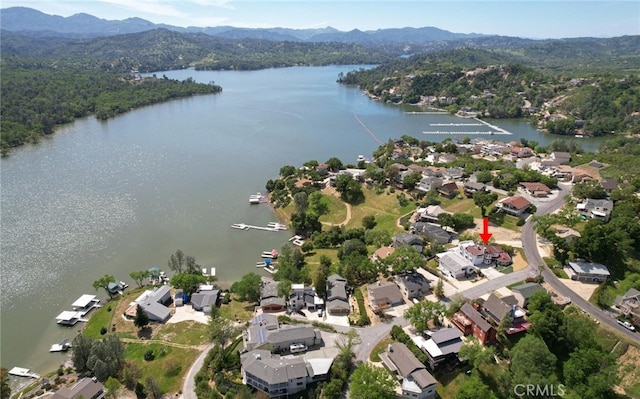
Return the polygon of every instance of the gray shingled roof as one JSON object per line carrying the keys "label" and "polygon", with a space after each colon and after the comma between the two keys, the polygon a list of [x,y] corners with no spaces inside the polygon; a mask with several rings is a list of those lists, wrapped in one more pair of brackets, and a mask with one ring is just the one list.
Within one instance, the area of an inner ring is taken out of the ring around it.
{"label": "gray shingled roof", "polygon": [[484,308],[487,312],[495,321],[499,323],[505,316],[509,314],[511,308],[498,297],[492,293],[484,304]]}
{"label": "gray shingled roof", "polygon": [[393,342],[388,348],[386,353],[388,357],[394,364],[398,370],[398,374],[405,378],[413,372],[417,370],[424,369],[425,367],[406,346],[405,344],[398,342]]}
{"label": "gray shingled roof", "polygon": [[486,332],[490,330],[491,326],[473,306],[466,302],[461,308],[461,312],[465,314],[471,321],[483,331]]}
{"label": "gray shingled roof", "polygon": [[215,306],[217,302],[219,294],[219,290],[212,290],[210,291],[204,291],[197,293],[192,294],[191,299],[192,304],[198,307],[202,308],[206,306]]}
{"label": "gray shingled roof", "polygon": [[540,284],[534,283],[526,283],[512,288],[512,291],[516,291],[520,293],[523,297],[525,299],[527,299],[531,297],[534,293],[539,291],[543,291],[544,289]]}

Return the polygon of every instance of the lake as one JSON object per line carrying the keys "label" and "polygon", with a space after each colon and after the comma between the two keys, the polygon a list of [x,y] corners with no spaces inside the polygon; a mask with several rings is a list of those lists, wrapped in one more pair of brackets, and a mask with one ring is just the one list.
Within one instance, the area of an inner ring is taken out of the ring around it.
{"label": "lake", "polygon": [[[459,123],[464,120],[446,115],[411,114],[415,109],[373,102],[358,89],[336,84],[337,76],[360,66],[295,67],[246,72],[181,70],[155,73],[178,79],[192,77],[201,83],[214,81],[224,87],[221,94],[182,99],[142,108],[103,122],[90,117],[62,127],[36,145],[25,145],[0,161],[2,223],[0,292],[1,321],[1,364],[8,368],[20,366],[42,373],[57,367],[65,356],[47,353],[50,346],[64,338],[72,339],[79,328],[60,328],[54,318],[82,294],[96,294],[105,299],[105,292],[93,290],[91,283],[106,273],[135,286],[128,273],[156,266],[167,271],[167,258],[179,248],[204,267],[216,267],[221,285],[226,286],[252,270],[262,251],[281,247],[291,235],[286,232],[240,231],[228,227],[236,222],[263,226],[275,218],[268,205],[248,205],[248,195],[264,190],[265,181],[278,175],[281,165],[297,165],[312,159],[322,162],[335,155],[345,163],[355,163],[359,154],[369,156],[381,141],[407,134],[420,139],[439,141],[447,136],[422,134],[433,129],[432,124]],[[554,138],[539,132],[523,121],[492,121],[514,135],[491,137],[507,141],[525,138],[547,144]],[[583,138],[585,149],[598,143]]]}

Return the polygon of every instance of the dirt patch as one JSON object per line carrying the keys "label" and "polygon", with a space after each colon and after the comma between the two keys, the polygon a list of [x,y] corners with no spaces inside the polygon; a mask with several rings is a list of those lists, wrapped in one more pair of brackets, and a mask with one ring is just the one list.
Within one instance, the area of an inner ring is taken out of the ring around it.
{"label": "dirt patch", "polygon": [[619,385],[615,387],[618,393],[625,394],[625,390],[635,385],[640,384],[640,349],[630,345],[625,353],[617,359],[619,365],[618,374],[620,381]]}
{"label": "dirt patch", "polygon": [[516,253],[512,259],[513,261],[513,270],[516,271],[522,270],[527,268],[528,264],[520,253],[516,252]]}
{"label": "dirt patch", "polygon": [[[493,234],[492,238],[498,243],[509,241],[521,241],[521,233],[503,227],[493,226],[489,226],[489,233]],[[473,220],[477,226],[466,231],[472,234],[481,234],[483,227],[483,219],[477,218]]]}

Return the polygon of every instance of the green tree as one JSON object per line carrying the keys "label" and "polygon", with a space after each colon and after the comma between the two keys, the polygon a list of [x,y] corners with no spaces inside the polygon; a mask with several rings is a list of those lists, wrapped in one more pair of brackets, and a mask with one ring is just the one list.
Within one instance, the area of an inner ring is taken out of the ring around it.
{"label": "green tree", "polygon": [[457,390],[455,395],[455,399],[496,399],[495,395],[488,386],[484,384],[480,378],[476,376],[473,376],[462,383]]}
{"label": "green tree", "polygon": [[150,322],[149,318],[147,314],[144,310],[141,305],[138,304],[136,308],[136,315],[134,319],[134,325],[139,328],[141,329],[147,326]]}
{"label": "green tree", "polygon": [[372,230],[376,225],[377,224],[374,215],[367,215],[363,217],[362,222],[362,226],[367,230]]}
{"label": "green tree", "polygon": [[336,342],[336,346],[339,350],[339,353],[343,356],[349,358],[353,357],[353,353],[354,347],[361,344],[362,340],[358,333],[354,328],[350,328],[345,336],[338,342]]}
{"label": "green tree", "polygon": [[486,346],[482,345],[475,337],[470,337],[460,349],[459,356],[461,358],[466,358],[476,371],[483,364],[493,363],[495,352],[494,347]]}
{"label": "green tree", "polygon": [[144,389],[149,399],[160,399],[163,395],[162,389],[157,381],[150,375],[145,379]]}
{"label": "green tree", "polygon": [[0,367],[0,398],[3,399],[9,399],[11,396],[11,390],[9,384],[9,376],[8,371],[9,370],[4,367]]}
{"label": "green tree", "polygon": [[416,270],[425,264],[425,262],[420,253],[415,250],[412,246],[405,245],[395,249],[395,251],[383,260],[384,263],[392,268],[392,272],[395,274],[411,272]]}
{"label": "green tree", "polygon": [[148,270],[145,270],[141,271],[135,271],[131,272],[129,276],[135,281],[139,288],[143,287],[145,279],[146,279],[150,276],[150,272]]}
{"label": "green tree", "polygon": [[199,285],[206,282],[206,277],[197,274],[185,273],[181,273],[175,275],[171,278],[170,283],[174,288],[181,289],[189,296],[194,293],[197,289]]}
{"label": "green tree", "polygon": [[307,193],[303,191],[296,193],[293,197],[294,205],[297,213],[302,215],[306,214],[307,210],[309,206],[309,201]]}
{"label": "green tree", "polygon": [[296,173],[296,169],[295,167],[290,165],[286,165],[286,166],[281,167],[279,172],[281,177],[286,178],[290,176],[292,176]]}
{"label": "green tree", "polygon": [[329,170],[333,172],[337,172],[342,169],[343,169],[343,165],[341,160],[339,158],[335,157],[331,157],[326,163]]}
{"label": "green tree", "polygon": [[178,249],[175,253],[171,255],[168,261],[168,268],[178,274],[183,273],[185,262],[185,256],[182,250]]}
{"label": "green tree", "polygon": [[422,174],[418,172],[414,172],[404,177],[403,182],[403,187],[407,190],[413,190],[420,181],[422,178]]}
{"label": "green tree", "polygon": [[476,172],[476,178],[477,182],[482,183],[488,183],[492,181],[493,177],[491,171],[485,170],[484,171],[480,171]]}
{"label": "green tree", "polygon": [[511,360],[511,369],[513,380],[519,383],[523,381],[529,384],[543,384],[552,383],[556,367],[556,356],[550,352],[548,348],[542,339],[534,335],[527,335],[517,342],[510,352]]}
{"label": "green tree", "polygon": [[257,303],[260,299],[261,277],[255,273],[252,272],[243,276],[240,281],[233,283],[230,289],[233,293],[237,294],[239,299],[242,301],[247,301]]}
{"label": "green tree", "polygon": [[114,399],[118,399],[122,385],[116,378],[110,376],[106,381],[104,385],[107,391],[107,397]]}
{"label": "green tree", "polygon": [[223,350],[226,344],[226,343],[237,335],[237,331],[230,320],[227,319],[218,315],[212,315],[209,320],[208,329],[208,335],[212,343],[218,343]]}
{"label": "green tree", "polygon": [[395,382],[386,368],[372,366],[364,363],[356,368],[349,379],[350,383],[349,387],[349,391],[352,397],[357,398],[380,399],[396,399],[395,388]]}
{"label": "green tree", "polygon": [[438,302],[426,301],[422,301],[406,309],[403,316],[410,321],[416,330],[416,331],[420,333],[428,329],[428,322],[431,321],[437,326],[443,325],[441,319],[444,314],[446,309],[444,305]]}
{"label": "green tree", "polygon": [[442,277],[440,277],[436,286],[434,290],[434,295],[439,299],[443,299],[445,296],[444,286],[444,282]]}
{"label": "green tree", "polygon": [[483,218],[486,213],[486,208],[495,202],[498,198],[497,193],[489,191],[478,191],[473,194],[474,205],[481,207],[481,214]]}
{"label": "green tree", "polygon": [[116,281],[115,277],[105,274],[105,275],[98,279],[94,281],[92,285],[95,290],[102,288],[106,291],[110,298],[112,295],[109,289],[109,284]]}
{"label": "green tree", "polygon": [[79,334],[73,339],[72,344],[73,349],[72,354],[72,359],[75,369],[79,372],[83,372],[87,371],[87,360],[91,354],[91,350],[93,341],[85,336],[84,334]]}
{"label": "green tree", "polygon": [[279,281],[278,280],[277,288],[277,292],[279,297],[284,297],[286,302],[288,302],[290,295],[292,283],[290,280],[284,279]]}

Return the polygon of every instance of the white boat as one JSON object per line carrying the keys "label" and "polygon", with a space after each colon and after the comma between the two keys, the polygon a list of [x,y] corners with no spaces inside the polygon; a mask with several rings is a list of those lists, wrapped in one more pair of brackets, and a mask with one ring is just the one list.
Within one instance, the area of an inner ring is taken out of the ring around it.
{"label": "white boat", "polygon": [[239,223],[231,225],[231,228],[243,230],[247,230],[248,228],[248,226],[246,224],[242,223]]}
{"label": "white boat", "polygon": [[12,369],[8,371],[8,374],[15,376],[23,377],[36,378],[36,379],[40,378],[40,375],[31,371],[30,369],[18,367],[13,367]]}
{"label": "white boat", "polygon": [[65,352],[69,349],[71,348],[71,343],[67,340],[66,339],[60,342],[61,343],[51,345],[49,352]]}

